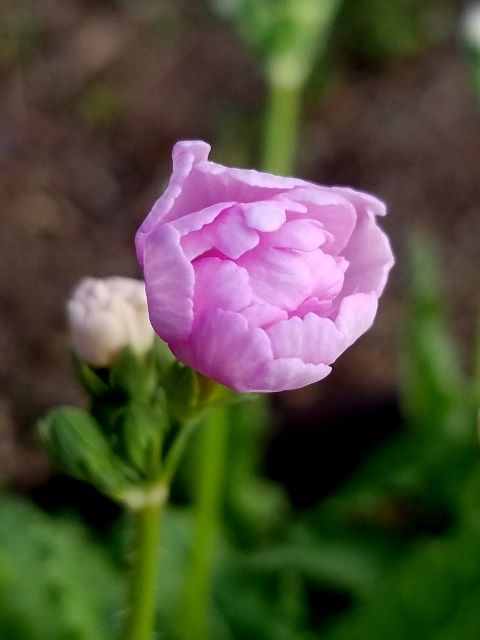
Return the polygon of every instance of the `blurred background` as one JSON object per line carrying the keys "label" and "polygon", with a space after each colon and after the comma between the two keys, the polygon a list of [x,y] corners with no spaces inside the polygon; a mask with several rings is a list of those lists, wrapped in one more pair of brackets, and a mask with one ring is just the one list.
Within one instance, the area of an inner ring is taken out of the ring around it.
{"label": "blurred background", "polygon": [[[217,575],[213,638],[305,640],[322,634],[329,638],[478,638],[479,623],[472,614],[480,604],[480,492],[475,435],[475,412],[480,390],[475,354],[480,252],[480,12],[453,0],[342,0],[318,46],[305,87],[295,174],[319,183],[349,185],[376,194],[387,202],[390,212],[382,225],[390,235],[397,260],[374,328],[340,359],[331,375],[320,384],[269,398],[269,417],[247,407],[232,414],[232,448],[245,452],[243,468],[245,495],[233,497],[226,509],[227,530]],[[7,639],[107,637],[80,585],[89,575],[78,578],[74,557],[95,550],[100,584],[115,583],[118,560],[117,508],[85,486],[62,476],[52,468],[36,439],[35,422],[45,410],[57,404],[82,404],[85,399],[71,371],[64,302],[81,276],[140,275],[133,248],[134,232],[169,177],[171,147],[178,139],[201,138],[211,143],[213,160],[238,166],[259,167],[267,85],[261,58],[235,11],[236,0],[2,0],[0,23],[0,194],[0,472],[4,488],[0,524],[0,632]],[[177,511],[171,515],[171,546],[188,537],[188,471],[176,489]],[[64,612],[52,626],[38,627],[34,611]],[[30,571],[41,585],[19,604]],[[176,593],[169,583],[161,593]]]}

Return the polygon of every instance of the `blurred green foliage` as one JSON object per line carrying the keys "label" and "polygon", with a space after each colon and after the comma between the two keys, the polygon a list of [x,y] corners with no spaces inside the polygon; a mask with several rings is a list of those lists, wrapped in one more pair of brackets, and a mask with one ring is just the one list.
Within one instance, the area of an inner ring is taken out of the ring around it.
{"label": "blurred green foliage", "polygon": [[30,504],[2,493],[0,499],[0,638],[7,640],[103,640],[112,637],[121,600],[122,586],[118,570],[114,567],[101,547],[93,541],[82,524],[72,518],[50,518]]}
{"label": "blurred green foliage", "polygon": [[450,0],[425,0],[421,2],[414,0],[402,0],[402,2],[392,2],[388,0],[342,0],[341,10],[336,24],[338,40],[341,50],[362,61],[379,62],[388,61],[420,54],[428,47],[448,37],[452,25],[454,5]]}

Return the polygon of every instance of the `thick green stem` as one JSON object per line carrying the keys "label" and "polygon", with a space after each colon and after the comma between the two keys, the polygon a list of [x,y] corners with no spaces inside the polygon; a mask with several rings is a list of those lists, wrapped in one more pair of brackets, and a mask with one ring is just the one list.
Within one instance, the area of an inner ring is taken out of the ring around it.
{"label": "thick green stem", "polygon": [[293,83],[289,85],[280,83],[271,77],[268,83],[269,96],[266,111],[265,132],[262,168],[266,171],[276,174],[290,175],[294,167],[299,132],[302,85]]}
{"label": "thick green stem", "polygon": [[215,546],[221,511],[221,497],[226,459],[226,450],[228,431],[227,416],[228,408],[224,406],[216,406],[211,409],[208,415],[207,422],[202,428],[199,460],[198,481],[198,488],[193,546],[186,587],[184,605],[181,612],[181,625],[184,640],[209,640],[212,636],[208,627],[211,592],[211,574],[214,557]]}
{"label": "thick green stem", "polygon": [[123,636],[123,640],[152,640],[153,636],[154,626],[159,538],[162,503],[158,502],[140,506],[133,511],[134,543],[134,551],[130,576],[130,583],[129,600]]}

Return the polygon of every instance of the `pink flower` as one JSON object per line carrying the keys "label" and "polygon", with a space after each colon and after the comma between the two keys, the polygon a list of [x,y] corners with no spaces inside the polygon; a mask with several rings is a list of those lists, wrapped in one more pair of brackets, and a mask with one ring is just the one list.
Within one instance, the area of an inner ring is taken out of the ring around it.
{"label": "pink flower", "polygon": [[280,177],[251,170],[228,168],[208,160],[210,146],[203,141],[184,141],[176,144],[173,151],[173,172],[168,186],[141,226],[136,237],[137,256],[144,271],[150,319],[155,330],[180,360],[208,377],[241,392],[268,392],[298,388],[320,380],[330,373],[332,362],[372,325],[393,259],[388,239],[377,225],[375,216],[385,214],[385,205],[372,196],[346,188],[319,186],[299,179]]}

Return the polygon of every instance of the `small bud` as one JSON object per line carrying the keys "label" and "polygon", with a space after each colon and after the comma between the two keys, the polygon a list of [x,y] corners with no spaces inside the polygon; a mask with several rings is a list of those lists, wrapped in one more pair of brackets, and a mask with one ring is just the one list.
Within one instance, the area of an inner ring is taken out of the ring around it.
{"label": "small bud", "polygon": [[118,277],[111,277],[104,279],[85,278],[79,283],[67,305],[67,309],[72,343],[78,357],[94,367],[107,367],[112,365],[126,346],[138,355],[142,355],[152,347],[154,334],[148,316],[144,282],[135,279]]}

